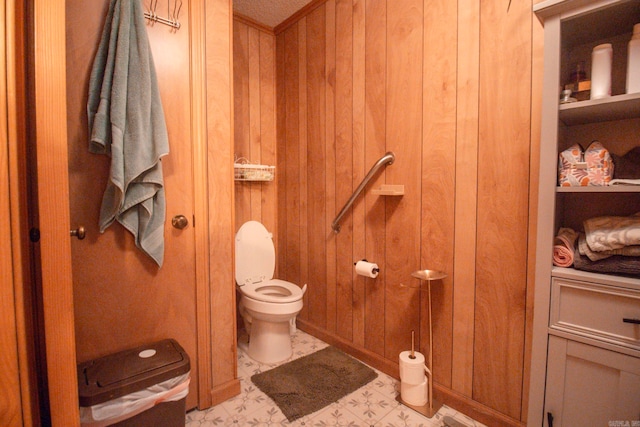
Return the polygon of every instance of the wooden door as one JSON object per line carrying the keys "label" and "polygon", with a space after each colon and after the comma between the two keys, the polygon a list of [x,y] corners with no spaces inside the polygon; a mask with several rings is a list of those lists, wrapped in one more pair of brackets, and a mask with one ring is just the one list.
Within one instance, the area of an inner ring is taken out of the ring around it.
{"label": "wooden door", "polygon": [[[198,378],[196,352],[196,296],[191,128],[189,34],[189,2],[183,2],[180,13],[181,28],[177,31],[161,24],[147,25],[169,136],[170,154],[163,159],[164,185],[166,193],[165,253],[163,266],[159,268],[152,259],[136,248],[132,234],[115,222],[101,234],[98,225],[100,207],[109,172],[110,157],[89,153],[86,107],[89,77],[110,1],[104,0],[92,2],[90,7],[82,0],[68,0],[66,4],[67,54],[67,116],[69,163],[69,204],[72,229],[82,225],[86,228],[86,238],[82,240],[72,239],[72,255],[77,357],[79,362],[88,360],[131,347],[166,338],[175,338],[185,349],[191,358],[191,386],[187,406],[192,408],[196,404]],[[184,214],[190,224],[182,231],[171,226],[171,217]],[[163,17],[167,10],[163,9],[157,12]],[[148,7],[148,1],[143,1],[144,8]]]}

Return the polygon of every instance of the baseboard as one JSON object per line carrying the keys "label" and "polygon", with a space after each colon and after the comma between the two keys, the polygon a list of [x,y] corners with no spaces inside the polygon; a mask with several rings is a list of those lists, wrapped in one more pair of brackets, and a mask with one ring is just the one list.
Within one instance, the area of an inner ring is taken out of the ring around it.
{"label": "baseboard", "polygon": [[222,403],[230,398],[240,394],[241,389],[240,380],[236,378],[236,379],[227,382],[219,385],[215,387],[211,390],[212,406]]}
{"label": "baseboard", "polygon": [[[514,419],[439,384],[434,382],[434,395],[435,399],[488,426],[494,427],[524,427],[525,423]],[[301,330],[338,348],[378,370],[399,380],[399,373],[398,362],[390,360],[378,354],[356,346],[351,342],[330,333],[323,329],[317,327],[303,319],[297,318],[297,325]]]}

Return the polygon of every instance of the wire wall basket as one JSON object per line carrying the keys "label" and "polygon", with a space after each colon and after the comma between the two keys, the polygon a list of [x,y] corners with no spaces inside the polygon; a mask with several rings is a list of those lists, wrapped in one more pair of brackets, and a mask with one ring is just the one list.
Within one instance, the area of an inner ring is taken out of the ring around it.
{"label": "wire wall basket", "polygon": [[245,163],[234,163],[234,177],[235,181],[255,181],[268,182],[274,180],[275,172],[275,166],[260,165]]}

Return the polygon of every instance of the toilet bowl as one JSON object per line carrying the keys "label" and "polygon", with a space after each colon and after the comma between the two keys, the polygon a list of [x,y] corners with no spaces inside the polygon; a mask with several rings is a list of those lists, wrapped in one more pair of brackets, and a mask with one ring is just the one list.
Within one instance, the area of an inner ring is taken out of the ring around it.
{"label": "toilet bowl", "polygon": [[239,312],[243,319],[249,338],[249,342],[246,351],[251,358],[262,363],[275,363],[285,360],[292,355],[291,334],[295,329],[295,319],[303,306],[302,298],[306,290],[306,284],[302,289],[293,283],[273,278],[275,267],[275,251],[271,233],[258,221],[249,221],[242,225],[236,234],[235,250],[236,270],[235,274],[237,287],[240,293]]}

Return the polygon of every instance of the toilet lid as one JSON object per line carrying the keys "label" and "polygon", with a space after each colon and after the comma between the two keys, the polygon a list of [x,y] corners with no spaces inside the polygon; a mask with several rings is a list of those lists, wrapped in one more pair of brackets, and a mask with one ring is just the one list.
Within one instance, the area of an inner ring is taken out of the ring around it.
{"label": "toilet lid", "polygon": [[239,286],[243,286],[247,284],[265,281],[273,278],[275,267],[275,251],[272,239],[272,235],[260,222],[254,221],[248,221],[242,225],[236,234],[235,259],[236,272],[235,273],[236,281]]}
{"label": "toilet lid", "polygon": [[304,290],[292,283],[277,279],[272,279],[257,283],[253,283],[247,284],[241,287],[241,291],[244,296],[259,301],[275,303],[285,303],[294,302],[302,299],[306,286]]}

